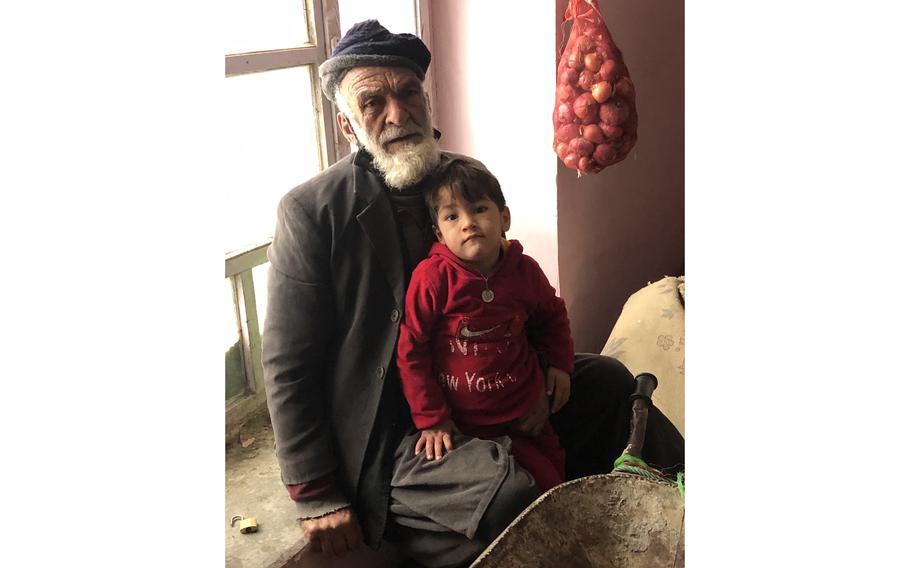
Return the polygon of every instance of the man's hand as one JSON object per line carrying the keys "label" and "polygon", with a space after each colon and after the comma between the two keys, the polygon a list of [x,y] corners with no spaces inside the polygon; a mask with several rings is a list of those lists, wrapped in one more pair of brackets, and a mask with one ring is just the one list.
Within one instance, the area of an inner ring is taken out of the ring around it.
{"label": "man's hand", "polygon": [[540,433],[547,422],[549,413],[548,408],[547,396],[545,392],[541,392],[541,395],[533,407],[523,416],[515,420],[509,424],[510,428],[526,435],[536,436]]}
{"label": "man's hand", "polygon": [[550,414],[555,413],[561,409],[569,399],[570,391],[570,375],[564,371],[555,367],[551,366],[547,369],[546,382],[546,394],[551,397]]}
{"label": "man's hand", "polygon": [[310,545],[316,552],[320,551],[327,556],[344,557],[348,552],[359,549],[362,544],[362,533],[355,514],[352,509],[348,507],[314,519],[305,519],[300,521],[300,526]]}
{"label": "man's hand", "polygon": [[450,418],[432,427],[421,431],[421,435],[415,446],[415,456],[425,450],[426,456],[428,460],[441,459],[446,451],[451,451],[454,446],[452,440],[452,433],[460,433]]}

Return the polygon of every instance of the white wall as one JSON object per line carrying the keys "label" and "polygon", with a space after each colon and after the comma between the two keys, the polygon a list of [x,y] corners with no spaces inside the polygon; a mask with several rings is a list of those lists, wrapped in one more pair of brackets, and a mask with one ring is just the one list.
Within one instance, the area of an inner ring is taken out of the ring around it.
{"label": "white wall", "polygon": [[441,142],[443,148],[472,156],[482,161],[500,181],[512,215],[512,227],[507,236],[520,240],[527,253],[538,261],[552,284],[558,289],[556,190],[556,157],[551,147],[553,133],[551,117],[554,101],[555,52],[553,43],[554,13],[549,9],[526,10],[523,4],[474,0],[440,0],[431,3],[433,58],[431,67],[436,75],[436,123],[443,135]]}

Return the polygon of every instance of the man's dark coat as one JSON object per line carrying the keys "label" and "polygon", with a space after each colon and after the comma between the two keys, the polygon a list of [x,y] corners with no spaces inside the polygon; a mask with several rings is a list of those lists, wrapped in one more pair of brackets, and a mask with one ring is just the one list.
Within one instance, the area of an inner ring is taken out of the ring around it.
{"label": "man's dark coat", "polygon": [[[263,365],[268,404],[276,439],[278,459],[284,484],[306,483],[334,472],[337,485],[356,506],[365,533],[373,533],[372,519],[384,522],[389,490],[358,496],[358,483],[366,461],[381,458],[365,455],[376,420],[384,381],[396,374],[390,373],[404,301],[405,283],[401,243],[394,215],[382,178],[368,164],[368,155],[358,151],[289,192],[280,202],[274,240],[268,252],[270,263],[267,313],[263,338]],[[371,448],[388,446],[374,441]]]}

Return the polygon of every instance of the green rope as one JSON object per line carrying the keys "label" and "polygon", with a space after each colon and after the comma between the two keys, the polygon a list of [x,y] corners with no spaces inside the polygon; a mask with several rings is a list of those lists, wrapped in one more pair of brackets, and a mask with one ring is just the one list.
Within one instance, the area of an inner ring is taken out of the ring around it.
{"label": "green rope", "polygon": [[[621,454],[614,462],[614,468],[613,472],[626,473],[642,476],[653,480],[673,483],[672,479],[668,477],[660,471],[650,466],[643,459],[627,454]],[[684,472],[678,472],[676,478],[675,484],[683,500],[685,500],[684,493]]]}
{"label": "green rope", "polygon": [[672,483],[672,481],[660,471],[650,466],[640,458],[627,454],[623,454],[614,461],[614,471],[633,473],[653,479]]}
{"label": "green rope", "polygon": [[614,462],[614,468],[618,467],[626,462],[631,462],[636,465],[640,467],[650,467],[644,460],[630,454],[621,454]]}
{"label": "green rope", "polygon": [[665,477],[655,474],[648,470],[633,466],[623,464],[623,465],[614,468],[613,472],[621,472],[635,474],[657,481],[666,481]]}

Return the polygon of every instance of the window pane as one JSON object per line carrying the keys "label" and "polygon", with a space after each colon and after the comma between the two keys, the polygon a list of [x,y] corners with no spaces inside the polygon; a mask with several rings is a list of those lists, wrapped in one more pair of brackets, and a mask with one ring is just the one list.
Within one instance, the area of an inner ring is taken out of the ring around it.
{"label": "window pane", "polygon": [[278,203],[283,194],[319,172],[319,147],[317,143],[317,120],[313,104],[309,66],[305,66],[226,78],[226,189],[227,195],[223,234],[226,253],[258,243],[273,234]]}
{"label": "window pane", "polygon": [[340,27],[342,35],[354,24],[369,19],[376,19],[392,33],[408,33],[419,35],[416,29],[416,21],[414,8],[415,0],[338,0]]}
{"label": "window pane", "polygon": [[241,351],[241,339],[234,307],[234,297],[230,278],[226,278],[228,302],[229,309],[224,310],[226,320],[222,323],[224,336],[223,341],[225,348],[225,374],[226,400],[244,392],[246,383]]}
{"label": "window pane", "polygon": [[315,43],[310,41],[305,10],[305,0],[226,0],[226,18],[225,53],[232,54],[302,46],[306,43]]}

